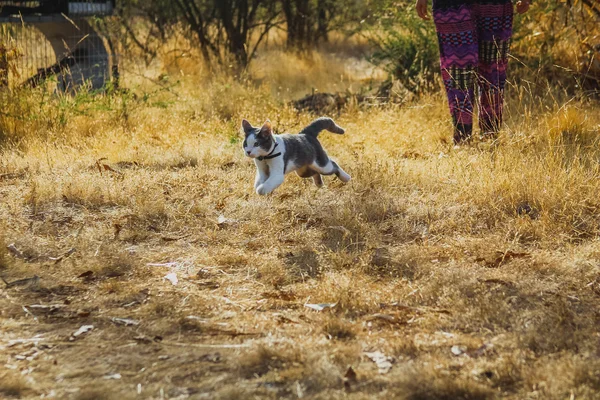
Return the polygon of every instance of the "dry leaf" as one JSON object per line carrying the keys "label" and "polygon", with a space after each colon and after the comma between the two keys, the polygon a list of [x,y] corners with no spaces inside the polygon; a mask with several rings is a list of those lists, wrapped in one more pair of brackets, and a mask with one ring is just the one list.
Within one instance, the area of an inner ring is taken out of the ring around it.
{"label": "dry leaf", "polygon": [[299,322],[296,321],[280,313],[276,313],[272,316],[274,316],[279,324],[288,323],[298,324]]}
{"label": "dry leaf", "polygon": [[21,251],[17,249],[14,243],[7,245],[7,248],[11,254],[13,254],[14,257],[22,259],[27,259],[27,258]]}
{"label": "dry leaf", "polygon": [[72,339],[91,331],[95,328],[94,327],[93,325],[82,325],[77,331],[73,333],[72,338]]}
{"label": "dry leaf", "polygon": [[87,280],[91,280],[94,274],[94,272],[90,270],[87,271],[77,276],[79,277],[76,278],[80,278],[83,279],[87,281]]}
{"label": "dry leaf", "polygon": [[116,170],[104,162],[105,160],[106,162],[107,158],[101,158],[97,160],[95,164],[98,169],[100,174],[102,175],[103,170],[111,172],[116,174],[120,176],[124,176],[122,172]]}
{"label": "dry leaf", "polygon": [[490,350],[494,347],[492,343],[485,343],[477,349],[468,353],[469,356],[474,357],[479,357],[484,355]]}
{"label": "dry leaf", "polygon": [[467,351],[467,348],[465,346],[454,345],[451,349],[452,354],[456,356],[459,356],[463,354]]}
{"label": "dry leaf", "polygon": [[221,165],[221,169],[226,170],[227,170],[235,166],[236,164],[236,163],[232,161]]}
{"label": "dry leaf", "polygon": [[189,234],[186,234],[186,235],[170,237],[168,236],[161,236],[161,239],[166,242],[169,242],[181,240],[189,237],[193,235]]}
{"label": "dry leaf", "polygon": [[36,275],[32,276],[34,277],[22,279],[16,281],[10,282],[11,283],[5,281],[6,287],[6,288],[10,288],[18,286],[23,286],[27,285],[34,286],[38,285],[39,283],[40,278]]}
{"label": "dry leaf", "polygon": [[133,338],[133,340],[138,341],[136,342],[147,344],[152,343],[152,339],[149,338],[145,336],[141,335]]}
{"label": "dry leaf", "polygon": [[35,337],[26,339],[17,339],[9,340],[6,346],[7,347],[11,347],[22,344],[30,345],[31,344],[37,346],[39,342],[45,340],[45,338],[39,337],[42,335],[36,335]]}
{"label": "dry leaf", "polygon": [[145,303],[149,296],[149,291],[148,289],[144,289],[139,292],[129,297],[121,303],[121,306],[125,308],[131,307],[140,304]]}
{"label": "dry leaf", "polygon": [[496,257],[492,260],[488,260],[483,257],[476,258],[476,262],[484,264],[485,267],[490,268],[498,268],[513,259],[528,258],[532,256],[528,253],[522,253],[510,251],[504,252],[496,252]]}
{"label": "dry leaf", "polygon": [[102,174],[102,170],[101,163],[106,160],[108,159],[104,157],[97,160],[96,160],[95,164],[98,169],[100,174]]}
{"label": "dry leaf", "polygon": [[114,317],[110,319],[115,323],[119,325],[132,326],[140,325],[139,324],[140,322],[136,320],[125,318],[120,318]]}
{"label": "dry leaf", "polygon": [[379,374],[385,374],[389,372],[392,368],[394,359],[391,357],[387,356],[377,350],[376,352],[365,352],[364,354],[375,363],[379,370]]}
{"label": "dry leaf", "polygon": [[67,258],[76,252],[76,248],[72,248],[68,250],[68,251],[61,255],[57,257],[49,257],[47,258],[51,261],[54,261],[55,264],[57,264],[63,260],[63,259]]}
{"label": "dry leaf", "polygon": [[[433,307],[416,307],[410,306],[396,302],[389,304],[389,306],[402,310],[404,310],[421,314],[429,312],[432,312],[451,315],[451,312],[449,310],[432,308]],[[382,309],[388,306],[382,303]]]}
{"label": "dry leaf", "polygon": [[370,320],[379,319],[384,320],[390,322],[395,322],[396,320],[397,319],[393,316],[389,314],[382,314],[378,313],[367,317],[366,319],[369,321]]}
{"label": "dry leaf", "polygon": [[149,263],[145,264],[148,266],[155,267],[177,267],[181,264],[178,262],[170,262],[166,263]]}
{"label": "dry leaf", "polygon": [[169,280],[174,286],[178,284],[178,278],[176,274],[177,273],[169,273],[163,278]]}
{"label": "dry leaf", "polygon": [[220,214],[217,220],[217,225],[222,228],[228,225],[233,225],[237,223],[238,221],[233,219],[227,218],[224,215]]}
{"label": "dry leaf", "polygon": [[322,311],[328,308],[333,308],[338,304],[336,303],[322,303],[318,304],[304,304],[305,307],[310,308],[317,311]]}
{"label": "dry leaf", "polygon": [[199,360],[204,361],[206,361],[214,363],[220,363],[222,359],[221,356],[222,355],[218,352],[214,352],[216,353],[209,353],[204,355],[199,358]]}
{"label": "dry leaf", "polygon": [[62,304],[44,305],[36,304],[38,305],[30,305],[26,307],[30,309],[31,310],[38,310],[44,312],[51,313],[61,308],[67,307],[66,306]]}
{"label": "dry leaf", "polygon": [[292,291],[288,291],[282,290],[278,290],[269,292],[265,292],[260,295],[263,297],[269,299],[275,299],[285,301],[292,301],[296,300],[296,296]]}
{"label": "dry leaf", "polygon": [[296,383],[296,394],[299,399],[300,399],[304,398],[305,392],[305,388],[298,380]]}
{"label": "dry leaf", "polygon": [[398,314],[394,315],[390,314],[386,314],[378,313],[366,317],[365,320],[368,321],[381,321],[388,322],[394,324],[399,324],[406,323],[406,320],[401,318]]}
{"label": "dry leaf", "polygon": [[491,279],[479,280],[484,283],[494,284],[498,284],[503,285],[509,287],[513,287],[515,286],[513,282],[510,282],[499,279],[495,279],[493,278]]}
{"label": "dry leaf", "polygon": [[357,383],[357,375],[351,365],[346,372],[344,376],[344,386],[347,390],[351,388],[351,385],[353,385]]}

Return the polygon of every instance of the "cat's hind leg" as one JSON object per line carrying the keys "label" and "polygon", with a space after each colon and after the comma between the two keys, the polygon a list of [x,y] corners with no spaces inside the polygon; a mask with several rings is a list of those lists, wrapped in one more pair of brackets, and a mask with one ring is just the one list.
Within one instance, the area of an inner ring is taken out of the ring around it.
{"label": "cat's hind leg", "polygon": [[305,167],[296,171],[297,175],[301,177],[302,178],[308,178],[312,177],[313,181],[317,187],[322,187],[324,184],[321,175],[316,171],[309,167]]}
{"label": "cat's hind leg", "polygon": [[313,163],[312,168],[316,171],[322,175],[331,175],[335,174],[342,182],[347,182],[351,180],[351,176],[344,171],[336,162],[329,159],[324,167],[319,166],[317,163]]}
{"label": "cat's hind leg", "polygon": [[350,181],[351,180],[351,176],[344,171],[335,161],[331,161],[331,162],[334,166],[336,170],[334,173],[342,182],[346,183]]}
{"label": "cat's hind leg", "polygon": [[315,173],[312,177],[313,180],[316,186],[320,188],[321,187],[323,187],[324,183],[322,177],[319,173]]}

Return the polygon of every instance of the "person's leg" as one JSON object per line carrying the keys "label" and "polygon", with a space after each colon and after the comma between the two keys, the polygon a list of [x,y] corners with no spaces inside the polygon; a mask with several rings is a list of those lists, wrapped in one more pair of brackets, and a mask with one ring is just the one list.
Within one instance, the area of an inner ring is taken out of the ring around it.
{"label": "person's leg", "polygon": [[474,89],[478,62],[478,44],[476,26],[472,10],[471,2],[467,0],[460,2],[453,0],[433,0],[433,15],[439,42],[442,78],[446,89],[450,110],[455,128],[454,139],[456,144],[470,139],[472,133]]}
{"label": "person's leg", "polygon": [[513,6],[511,0],[478,0],[478,4],[473,6],[478,21],[479,53],[478,78],[479,88],[479,123],[482,135],[495,135],[499,130],[502,124],[502,119],[508,55],[512,33],[513,15]]}

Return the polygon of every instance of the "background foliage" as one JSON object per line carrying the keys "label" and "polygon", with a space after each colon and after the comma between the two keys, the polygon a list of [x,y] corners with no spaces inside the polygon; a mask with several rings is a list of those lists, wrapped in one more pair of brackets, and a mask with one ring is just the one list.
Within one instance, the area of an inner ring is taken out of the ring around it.
{"label": "background foliage", "polygon": [[[386,68],[392,78],[399,80],[406,88],[419,93],[432,88],[438,69],[436,36],[432,22],[423,22],[416,17],[412,1],[376,0],[187,0],[142,2],[138,0],[126,0],[121,3],[121,23],[125,34],[122,39],[127,48],[135,47],[148,55],[155,55],[160,44],[181,29],[191,34],[191,45],[198,48],[208,65],[220,65],[234,62],[243,71],[255,58],[259,46],[276,32],[284,32],[288,50],[303,51],[325,45],[333,31],[342,33],[347,36],[357,35],[366,37],[375,46],[369,60]],[[515,32],[513,48],[514,63],[523,67],[517,75],[532,79],[538,76],[549,77],[554,83],[573,89],[598,90],[600,77],[600,5],[590,0],[539,0],[526,15],[515,18]],[[147,29],[132,29],[132,21],[144,25]]]}

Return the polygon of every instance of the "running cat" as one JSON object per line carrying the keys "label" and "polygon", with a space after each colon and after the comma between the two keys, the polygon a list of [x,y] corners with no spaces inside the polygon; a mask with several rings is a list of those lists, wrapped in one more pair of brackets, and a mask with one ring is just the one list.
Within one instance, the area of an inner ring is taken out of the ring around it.
{"label": "running cat", "polygon": [[257,170],[255,182],[255,189],[257,194],[264,195],[271,193],[283,183],[285,174],[295,171],[302,178],[312,177],[315,184],[319,187],[323,186],[322,175],[336,175],[342,182],[348,182],[351,178],[336,162],[330,159],[318,140],[317,136],[321,131],[326,130],[338,134],[344,134],[344,129],[340,127],[330,118],[319,118],[313,122],[296,135],[285,134],[281,135],[273,134],[272,124],[268,119],[262,127],[254,127],[246,120],[242,120],[242,127],[245,134],[243,148],[247,156],[254,159]]}

